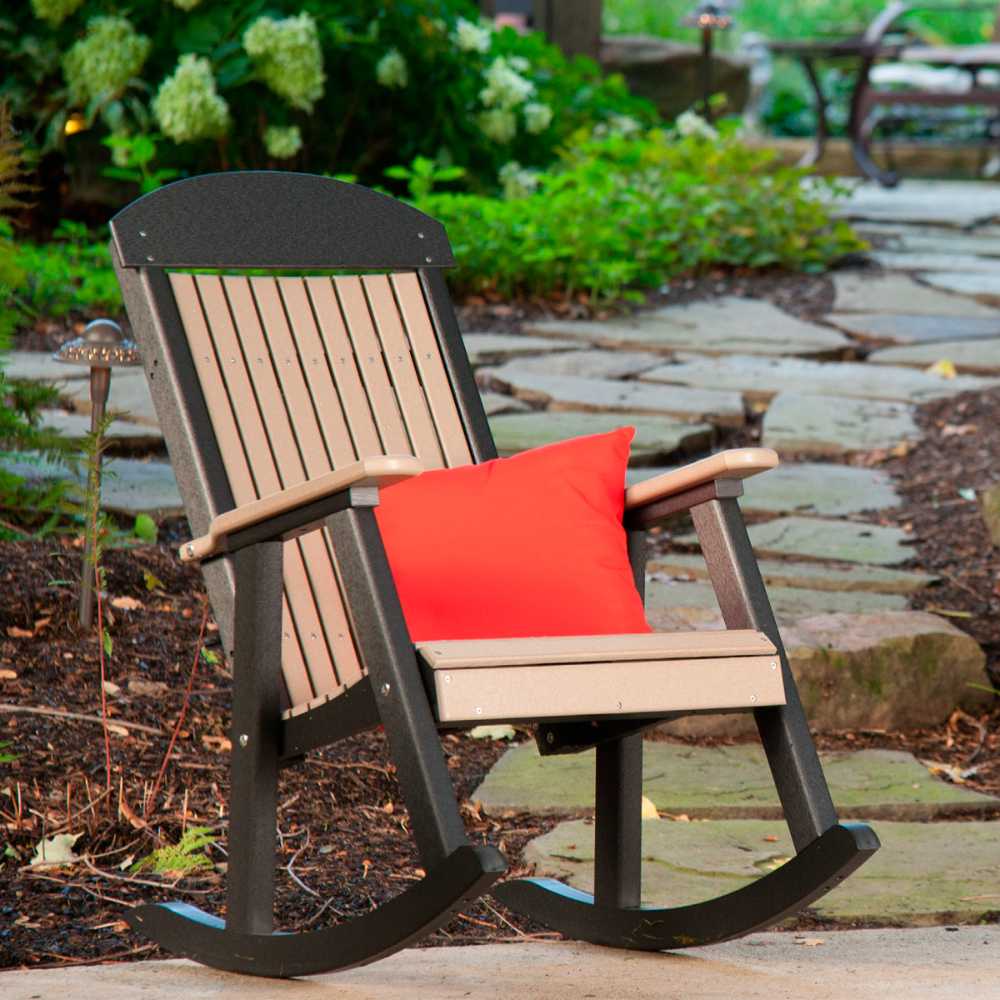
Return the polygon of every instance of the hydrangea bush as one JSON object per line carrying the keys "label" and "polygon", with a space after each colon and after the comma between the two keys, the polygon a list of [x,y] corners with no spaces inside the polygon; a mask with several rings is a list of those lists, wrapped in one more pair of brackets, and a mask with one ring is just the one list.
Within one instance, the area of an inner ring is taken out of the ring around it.
{"label": "hydrangea bush", "polygon": [[500,190],[500,169],[511,161],[531,170],[546,166],[572,134],[602,126],[611,135],[620,120],[652,125],[656,114],[648,103],[630,96],[621,78],[604,78],[595,64],[585,59],[568,60],[539,36],[520,36],[510,29],[498,32],[481,19],[472,0],[132,0],[128,5],[101,0],[31,0],[0,16],[0,99],[9,96],[19,122],[41,150],[62,150],[72,166],[75,157],[111,156],[98,139],[160,134],[157,164],[186,171],[275,166],[357,176],[361,182],[379,183],[387,167],[427,156],[442,168],[465,167],[464,182],[473,190]]}

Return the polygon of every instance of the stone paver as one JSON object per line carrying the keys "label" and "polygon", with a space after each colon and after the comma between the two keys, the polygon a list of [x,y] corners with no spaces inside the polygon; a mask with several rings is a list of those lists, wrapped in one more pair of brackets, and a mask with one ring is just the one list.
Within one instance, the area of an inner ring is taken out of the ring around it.
{"label": "stone paver", "polygon": [[939,271],[922,273],[921,279],[934,287],[958,294],[973,297],[980,302],[992,306],[1000,306],[1000,275],[993,273],[970,273],[966,271]]}
{"label": "stone paver", "polygon": [[824,363],[795,358],[770,358],[734,355],[721,358],[701,358],[687,354],[678,354],[677,363],[661,365],[641,375],[642,381],[694,387],[741,391],[747,401],[767,401],[780,392],[794,392],[812,395],[870,399],[917,404],[955,395],[960,392],[1000,386],[1000,379],[969,376],[950,378],[905,367],[883,366],[875,370],[867,364],[854,362]]}
{"label": "stone paver", "polygon": [[729,1000],[737,989],[740,1000],[956,1000],[1000,1000],[1000,927],[986,926],[759,933],[719,945],[666,954],[619,950],[571,941],[526,941],[464,947],[408,949],[374,964],[321,977],[282,981],[229,974],[180,960],[132,962],[0,973],[5,1000],[57,1000],[64,997],[100,997],[105,1000],[172,1000],[179,995],[191,1000],[508,1000],[513,997],[549,1000],[612,998],[623,1000],[663,1000],[666,982],[670,995],[692,1000]]}
{"label": "stone paver", "polygon": [[986,257],[1000,257],[1000,234],[994,229],[988,227],[969,232],[957,232],[946,228],[893,223],[861,222],[854,227],[863,238],[885,241],[886,246],[897,252],[967,255]]}
{"label": "stone paver", "polygon": [[905,344],[942,343],[980,339],[990,339],[1000,337],[1000,310],[996,316],[945,317],[907,313],[836,313],[828,315],[825,319],[845,331],[861,338]]}
{"label": "stone paver", "polygon": [[669,390],[648,384],[558,375],[549,375],[523,368],[520,362],[515,361],[498,368],[482,369],[479,376],[485,383],[498,385],[529,401],[546,403],[554,409],[603,411],[660,414],[692,421],[705,421],[719,426],[740,427],[745,421],[743,404],[739,393],[707,389],[683,387]]}
{"label": "stone paver", "polygon": [[714,437],[714,431],[710,424],[689,424],[665,418],[632,413],[587,413],[546,411],[492,417],[489,422],[499,453],[505,455],[576,436],[607,432],[626,425],[634,426],[636,430],[631,449],[632,464],[658,462],[678,453],[691,454],[708,448]]}
{"label": "stone paver", "polygon": [[[979,821],[956,823],[915,823],[880,821],[874,826],[883,846],[865,865],[830,893],[811,904],[817,915],[832,921],[875,921],[917,926],[944,923],[975,923],[994,910],[1000,890],[1000,871],[996,863],[998,824]],[[738,889],[777,868],[795,854],[784,822],[757,820],[728,820],[687,823],[659,820],[643,824],[643,903],[682,906]],[[593,825],[581,820],[565,822],[526,846],[525,860],[537,866],[537,874],[561,878],[580,890],[593,891]]]}
{"label": "stone paver", "polygon": [[[901,502],[890,475],[880,470],[830,464],[801,462],[783,464],[765,473],[744,480],[744,495],[740,501],[741,508],[748,513],[803,513],[833,516],[897,507]],[[643,468],[629,471],[628,478],[629,485],[671,470]]]}
{"label": "stone paver", "polygon": [[[108,412],[126,415],[130,421],[155,427],[159,425],[144,373],[140,368],[113,372],[107,406]],[[89,383],[76,380],[66,384],[60,394],[79,412],[89,414],[91,408],[89,388]]]}
{"label": "stone paver", "polygon": [[545,374],[605,379],[621,379],[628,378],[657,367],[663,363],[663,356],[655,353],[595,348],[581,348],[574,350],[517,359],[516,366],[519,371],[527,371]]}
{"label": "stone paver", "polygon": [[[765,583],[769,587],[800,587],[820,591],[852,591],[888,594],[910,594],[919,591],[938,579],[928,574],[859,564],[847,565],[762,559],[758,564]],[[709,579],[706,563],[700,555],[669,554],[651,559],[647,567],[649,572],[672,575],[686,575],[698,580]]]}
{"label": "stone paver", "polygon": [[926,315],[995,317],[996,311],[975,301],[928,287],[903,274],[867,274],[855,272],[837,272],[832,275],[835,287],[834,312],[920,313]]}
{"label": "stone paver", "polygon": [[[748,531],[757,556],[792,556],[889,566],[905,562],[917,554],[911,544],[913,536],[898,528],[855,522],[793,516],[788,516],[749,526]],[[677,543],[693,545],[697,543],[697,536],[693,533],[676,538]]]}
{"label": "stone paver", "polygon": [[869,364],[910,366],[924,368],[944,359],[953,363],[959,372],[971,374],[994,375],[1000,373],[1000,337],[989,340],[971,340],[909,345],[884,348],[870,354],[867,360]]}
{"label": "stone paver", "polygon": [[[902,611],[909,605],[904,595],[872,592],[818,590],[799,585],[787,586],[775,585],[768,587],[768,593],[776,616],[782,625],[805,616],[834,612],[859,613],[873,610]],[[646,607],[654,614],[665,609],[692,608],[717,609],[718,605],[713,589],[707,582],[690,582],[651,575],[646,584]]]}
{"label": "stone paver", "polygon": [[1000,186],[990,182],[972,183],[964,181],[930,180],[909,178],[897,188],[886,189],[874,183],[860,184],[854,189],[850,197],[835,208],[838,215],[853,219],[923,225],[929,224],[955,228],[966,228],[993,221],[1000,216]]}
{"label": "stone paver", "polygon": [[507,413],[526,413],[532,410],[531,406],[523,401],[511,396],[495,392],[481,391],[481,397],[487,417]]}
{"label": "stone paver", "polygon": [[[646,740],[643,755],[643,792],[661,813],[686,814],[692,819],[781,819],[783,813],[760,742],[733,746],[699,747]],[[889,750],[865,750],[860,752],[824,754],[821,759],[833,799],[841,818],[928,820],[951,815],[979,815],[1000,809],[999,799],[941,780],[909,753]],[[507,810],[548,814],[590,809],[594,806],[594,750],[578,754],[541,757],[532,741],[507,750],[470,797],[491,812]]]}
{"label": "stone paver", "polygon": [[60,383],[70,380],[89,379],[89,368],[55,361],[49,352],[15,350],[4,354],[4,371],[9,378],[56,383]]}
{"label": "stone paver", "polygon": [[469,332],[463,335],[463,340],[471,362],[475,366],[490,364],[501,364],[512,358],[552,352],[572,351],[578,349],[577,345],[569,343],[555,343],[549,338],[544,338],[510,334]]}
{"label": "stone paver", "polygon": [[914,418],[914,409],[906,404],[862,399],[847,400],[829,396],[811,396],[799,393],[783,392],[773,399],[764,418],[762,444],[782,452],[815,456],[836,456],[882,448],[890,448],[904,441],[917,441],[921,435]]}
{"label": "stone paver", "polygon": [[664,351],[685,350],[711,354],[739,353],[746,354],[838,356],[852,344],[837,331],[800,320],[762,300],[725,296],[712,300],[685,305],[669,306],[622,320],[599,323],[570,321],[554,321],[526,324],[527,333],[585,341],[602,346]]}
{"label": "stone paver", "polygon": [[996,280],[1000,280],[1000,260],[966,253],[954,253],[938,251],[910,252],[876,251],[870,254],[883,268],[918,272],[937,271],[991,274]]}
{"label": "stone paver", "polygon": [[[113,419],[107,428],[105,436],[108,440],[134,448],[157,448],[163,445],[163,439],[158,427],[124,420]],[[82,413],[71,413],[63,410],[47,409],[40,412],[39,423],[42,428],[53,430],[71,439],[82,439],[91,432],[91,417]]]}
{"label": "stone paver", "polygon": [[[103,509],[118,513],[130,514],[147,513],[158,516],[170,516],[183,514],[183,506],[171,466],[165,461],[122,458],[104,458],[101,503]],[[17,460],[0,458],[0,467],[28,479],[70,478],[72,474],[69,469],[58,464],[36,459],[29,455],[20,455]],[[85,473],[80,472],[80,482],[85,481]]]}

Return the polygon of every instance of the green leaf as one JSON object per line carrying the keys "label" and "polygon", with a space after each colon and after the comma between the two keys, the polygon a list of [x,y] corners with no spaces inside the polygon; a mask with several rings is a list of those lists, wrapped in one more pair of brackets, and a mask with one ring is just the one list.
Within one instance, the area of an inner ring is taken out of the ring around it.
{"label": "green leaf", "polygon": [[165,588],[163,581],[158,578],[155,574],[148,570],[143,570],[143,577],[146,590],[151,592],[157,589],[164,590]]}
{"label": "green leaf", "polygon": [[143,513],[136,516],[133,528],[133,534],[139,539],[148,543],[153,544],[157,541],[158,533],[158,529],[156,524],[152,517],[147,514]]}
{"label": "green leaf", "polygon": [[113,653],[113,641],[110,635],[106,629],[101,629],[102,644],[104,652],[107,657],[111,657]]}

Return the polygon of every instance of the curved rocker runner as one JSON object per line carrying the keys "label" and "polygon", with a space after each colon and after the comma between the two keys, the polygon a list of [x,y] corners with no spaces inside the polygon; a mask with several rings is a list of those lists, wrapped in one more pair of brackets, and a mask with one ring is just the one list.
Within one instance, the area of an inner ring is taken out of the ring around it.
{"label": "curved rocker runner", "polygon": [[[139,907],[128,918],[134,928],[170,950],[218,968],[266,976],[296,976],[359,965],[390,954],[437,928],[473,899],[490,890],[511,907],[578,938],[625,948],[676,948],[732,938],[781,919],[832,887],[878,849],[875,833],[837,820],[738,505],[742,479],[774,467],[778,457],[766,448],[729,450],[631,487],[617,497],[613,528],[629,544],[623,579],[633,604],[643,592],[647,530],[683,511],[692,515],[727,629],[713,632],[635,633],[413,642],[375,516],[380,488],[440,468],[464,475],[497,453],[441,274],[453,259],[441,224],[384,195],[322,177],[271,171],[206,175],[171,184],[136,201],[112,219],[112,256],[194,536],[181,550],[181,559],[199,562],[234,675],[226,921],[181,903]],[[667,718],[716,711],[753,711],[797,853],[785,866],[718,900],[668,910],[640,907],[641,732]],[[402,894],[356,920],[305,933],[275,933],[273,909],[278,773],[314,749],[383,725],[426,877]],[[494,884],[507,868],[499,851],[468,842],[441,747],[438,731],[500,721],[536,724],[540,753],[596,752],[595,896],[542,878]]]}

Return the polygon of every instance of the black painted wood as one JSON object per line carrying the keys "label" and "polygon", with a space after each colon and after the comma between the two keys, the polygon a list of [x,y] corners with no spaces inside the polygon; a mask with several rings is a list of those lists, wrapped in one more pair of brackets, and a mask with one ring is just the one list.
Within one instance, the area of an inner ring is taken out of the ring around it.
{"label": "black painted wood", "polygon": [[754,715],[796,850],[801,850],[837,823],[837,816],[809,729],[782,641],[737,500],[727,498],[711,500],[692,509],[691,513],[716,596],[728,629],[759,629],[775,644],[780,659],[786,698],[785,706],[756,709]]}
{"label": "black painted wood", "polygon": [[594,896],[599,905],[623,908],[636,907],[640,904],[641,867],[642,733],[599,744],[596,749],[595,788],[595,853]]}
{"label": "black painted wood", "polygon": [[453,266],[454,261],[442,224],[396,199],[359,186],[311,174],[271,171],[241,171],[197,176],[169,184],[131,203],[110,221],[112,239],[125,267],[150,268],[409,269]]}
{"label": "black painted wood", "polygon": [[234,931],[263,935],[272,931],[278,765],[280,738],[281,686],[282,543],[269,541],[241,550],[235,557],[237,583],[235,617],[237,640],[233,669],[232,752],[227,884],[227,924]]}

